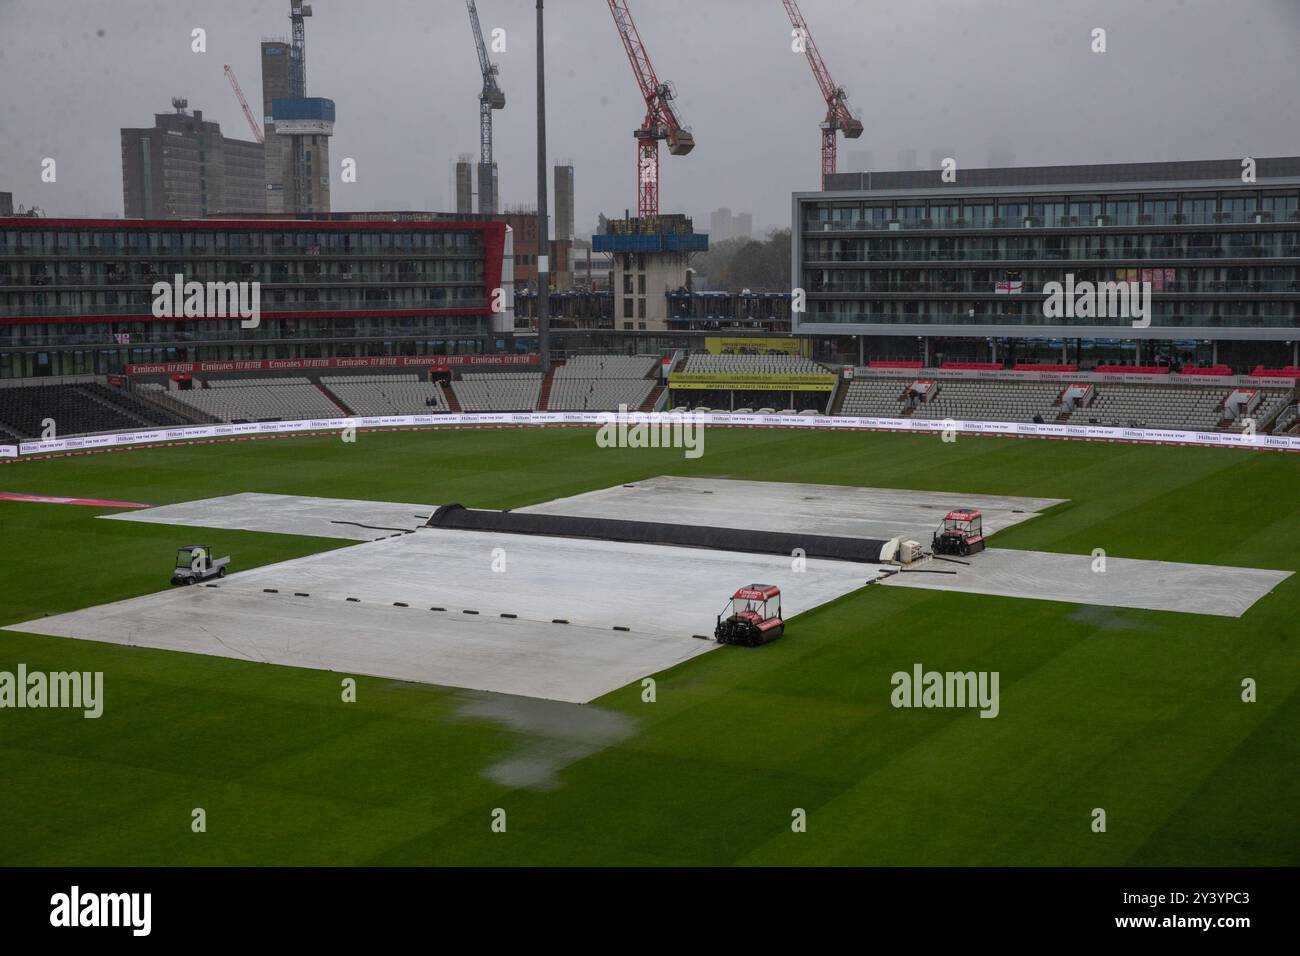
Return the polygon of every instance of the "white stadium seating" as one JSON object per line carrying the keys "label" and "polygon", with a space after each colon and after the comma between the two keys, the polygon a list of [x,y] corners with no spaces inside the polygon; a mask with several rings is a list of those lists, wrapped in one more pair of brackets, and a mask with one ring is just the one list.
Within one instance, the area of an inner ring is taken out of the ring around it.
{"label": "white stadium seating", "polygon": [[465,373],[460,380],[452,383],[452,388],[463,411],[523,411],[535,409],[539,400],[543,376],[539,373]]}
{"label": "white stadium seating", "polygon": [[437,383],[420,381],[416,374],[323,376],[320,381],[357,416],[382,416],[437,413],[449,410],[442,388]]}
{"label": "white stadium seating", "polygon": [[581,355],[570,358],[554,372],[547,408],[551,410],[617,410],[620,405],[633,409],[639,408],[649,397],[656,383],[649,375],[659,366],[659,357],[651,355]]}
{"label": "white stadium seating", "polygon": [[256,384],[249,384],[249,380],[228,380],[210,383],[213,387],[171,392],[170,397],[225,421],[287,420],[318,417],[338,418],[343,413],[321,390],[304,378],[258,380]]}

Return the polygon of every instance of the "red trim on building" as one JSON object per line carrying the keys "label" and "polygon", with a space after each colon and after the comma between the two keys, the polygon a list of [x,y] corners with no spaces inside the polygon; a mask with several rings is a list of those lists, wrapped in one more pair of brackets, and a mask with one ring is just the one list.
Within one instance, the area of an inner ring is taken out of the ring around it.
{"label": "red trim on building", "polygon": [[[491,315],[490,308],[471,309],[453,308],[430,308],[412,309],[393,309],[262,311],[260,315],[261,320],[294,319],[448,316],[482,317]],[[174,316],[155,317],[151,314],[135,314],[125,315],[114,314],[110,315],[58,315],[36,316],[0,316],[0,325],[67,323],[73,324],[147,322],[164,321],[190,322],[240,320],[239,315],[225,316],[200,316],[196,317]],[[177,344],[185,345],[190,343],[140,343],[130,347],[164,347]],[[489,286],[488,297],[490,299],[493,286]],[[105,342],[103,347],[118,347]],[[501,267],[498,261],[497,275]]]}
{"label": "red trim on building", "polygon": [[504,244],[505,221],[464,221],[440,219],[395,221],[381,220],[335,220],[321,221],[290,219],[186,219],[164,220],[120,219],[62,219],[31,217],[0,217],[0,227],[40,231],[48,229],[92,229],[117,231],[160,230],[211,230],[248,229],[264,231],[344,231],[356,229],[378,231],[479,231],[499,234],[499,241]]}
{"label": "red trim on building", "polygon": [[[24,217],[0,217],[0,228],[33,231],[70,229],[125,231],[156,230],[183,231],[244,229],[258,231],[337,232],[353,230],[381,232],[420,232],[465,231],[482,233],[485,259],[485,295],[490,304],[495,289],[501,287],[506,225],[505,221],[466,221],[448,220],[406,221],[257,219],[143,220],[137,219],[55,219]],[[260,316],[265,319],[361,318],[378,317],[455,316],[483,317],[492,315],[490,306],[479,309],[450,308],[263,311]],[[68,323],[72,324],[167,321],[205,321],[216,317],[167,317],[157,320],[152,314],[132,315],[82,315],[0,316],[0,325]],[[76,258],[83,254],[69,252],[5,257],[9,261],[29,261],[42,258]],[[178,253],[159,254],[158,259],[190,255],[183,250]],[[277,256],[263,252],[247,258],[269,259]],[[122,256],[140,254],[121,251]],[[394,250],[393,257],[400,257],[401,252]]]}
{"label": "red trim on building", "polygon": [[[536,354],[486,354],[477,355],[382,356],[246,360],[216,360],[197,362],[175,362],[127,364],[124,371],[127,376],[142,375],[170,375],[174,378],[188,378],[195,373],[302,370],[427,368],[448,370],[452,367],[478,366],[531,366],[540,363]],[[257,378],[249,378],[249,384],[258,384]]]}

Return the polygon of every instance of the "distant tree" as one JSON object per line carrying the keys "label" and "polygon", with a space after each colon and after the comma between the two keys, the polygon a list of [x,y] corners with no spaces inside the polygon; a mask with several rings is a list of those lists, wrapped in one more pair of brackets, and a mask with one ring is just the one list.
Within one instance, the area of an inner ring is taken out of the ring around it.
{"label": "distant tree", "polygon": [[709,251],[695,256],[691,262],[698,274],[706,278],[709,287],[722,290],[736,290],[748,288],[754,291],[783,291],[789,289],[791,274],[790,252],[791,232],[787,229],[774,231],[762,240],[744,239],[732,239],[712,244]]}

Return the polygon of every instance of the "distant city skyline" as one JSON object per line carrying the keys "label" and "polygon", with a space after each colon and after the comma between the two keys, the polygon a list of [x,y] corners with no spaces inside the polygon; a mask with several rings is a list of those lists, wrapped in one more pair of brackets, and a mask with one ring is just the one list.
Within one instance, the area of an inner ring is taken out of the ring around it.
{"label": "distant city skyline", "polygon": [[[838,142],[841,170],[863,153],[881,170],[906,149],[927,165],[932,150],[950,149],[964,166],[1121,162],[1300,154],[1300,130],[1276,114],[1300,76],[1294,45],[1300,33],[1300,6],[1290,0],[1175,0],[1007,1],[993,6],[932,0],[885,6],[858,0],[810,0],[802,5],[820,51],[866,126],[862,139]],[[120,128],[142,126],[179,94],[235,138],[247,136],[247,126],[221,67],[232,65],[255,112],[264,112],[259,43],[289,34],[287,0],[240,0],[220,5],[196,0],[10,0],[0,6],[0,71],[16,94],[0,100],[0,188],[54,215],[97,215],[121,205]],[[674,82],[681,117],[693,130],[697,148],[684,158],[661,151],[661,210],[689,214],[704,227],[711,209],[751,209],[755,235],[788,225],[791,192],[818,188],[819,123],[825,110],[805,60],[790,49],[790,26],[776,0],[643,0],[631,6],[660,78]],[[306,28],[310,93],[335,99],[339,116],[330,147],[332,209],[364,210],[403,195],[450,211],[447,170],[458,155],[477,151],[480,74],[464,5],[388,0],[346,7],[321,0]],[[548,165],[571,160],[575,171],[575,232],[586,234],[602,212],[614,218],[636,207],[634,137],[645,110],[605,5],[555,0],[547,6]],[[486,34],[500,28],[506,49],[494,53],[508,105],[494,117],[502,208],[536,203],[533,4],[485,0],[478,5]],[[1250,50],[1249,68],[1206,70],[1226,50]],[[1108,29],[1108,52],[1090,52],[1091,30]],[[339,181],[342,159],[356,160],[356,182]],[[58,161],[57,182],[41,181],[43,159]],[[206,29],[206,53],[192,52],[192,30]]]}

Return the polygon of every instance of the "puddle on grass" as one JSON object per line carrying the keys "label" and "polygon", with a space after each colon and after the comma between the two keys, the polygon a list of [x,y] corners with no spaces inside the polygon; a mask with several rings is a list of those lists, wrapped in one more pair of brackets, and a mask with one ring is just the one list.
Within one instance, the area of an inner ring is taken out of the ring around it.
{"label": "puddle on grass", "polygon": [[1067,619],[1075,622],[1087,624],[1105,631],[1144,630],[1146,626],[1125,617],[1121,610],[1107,606],[1083,605],[1069,615]]}
{"label": "puddle on grass", "polygon": [[520,749],[485,770],[484,775],[503,786],[541,790],[554,790],[561,786],[557,772],[570,765],[634,735],[639,724],[635,719],[624,714],[586,705],[500,694],[467,691],[458,696],[457,717],[468,720],[485,720],[499,724],[528,739]]}

